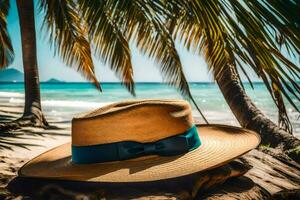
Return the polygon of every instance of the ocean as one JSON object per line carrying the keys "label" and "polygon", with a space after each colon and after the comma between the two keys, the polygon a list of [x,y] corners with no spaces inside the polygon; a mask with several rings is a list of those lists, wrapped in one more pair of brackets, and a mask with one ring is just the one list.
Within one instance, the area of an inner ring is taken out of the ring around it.
{"label": "ocean", "polygon": [[[165,84],[157,83],[136,83],[136,97],[131,96],[129,92],[120,83],[102,83],[103,92],[101,93],[88,83],[41,83],[41,91],[43,111],[47,117],[55,117],[64,120],[70,120],[74,115],[94,109],[110,103],[134,98],[139,99],[151,98],[172,99],[182,99],[181,95],[176,89]],[[212,83],[190,83],[192,95],[210,123],[219,123],[231,125],[238,125],[237,119],[235,119],[216,84]],[[265,87],[262,83],[254,83],[254,91],[249,84],[245,83],[245,88],[247,93],[258,107],[269,117],[275,122],[277,122],[277,109]],[[9,103],[19,105],[24,103],[24,87],[22,83],[0,83],[0,103]],[[289,104],[287,104],[288,113],[294,129],[294,133],[300,138],[300,122],[299,113]],[[199,113],[193,108],[193,114],[196,119],[201,120]]]}

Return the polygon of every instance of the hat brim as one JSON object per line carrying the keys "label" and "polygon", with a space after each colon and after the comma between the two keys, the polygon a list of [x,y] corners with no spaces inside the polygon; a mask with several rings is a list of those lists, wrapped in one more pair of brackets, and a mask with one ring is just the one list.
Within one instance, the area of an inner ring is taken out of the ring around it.
{"label": "hat brim", "polygon": [[154,181],[164,179],[170,179],[183,176],[210,169],[223,165],[257,147],[260,142],[260,137],[254,132],[249,130],[236,127],[221,125],[197,125],[198,132],[202,143],[200,147],[183,155],[170,157],[152,156],[122,161],[92,164],[73,164],[71,161],[71,143],[64,144],[48,151],[38,156],[27,163],[19,170],[19,176],[26,177],[81,181],[98,182],[139,182]]}

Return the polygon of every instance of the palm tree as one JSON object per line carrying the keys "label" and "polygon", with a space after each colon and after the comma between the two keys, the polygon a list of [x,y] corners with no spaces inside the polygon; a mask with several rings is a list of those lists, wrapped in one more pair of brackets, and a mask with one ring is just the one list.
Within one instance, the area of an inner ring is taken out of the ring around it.
{"label": "palm tree", "polygon": [[[299,112],[300,90],[299,80],[300,76],[300,68],[292,61],[299,59],[300,49],[300,2],[292,0],[279,0],[275,1],[265,0],[260,1],[250,0],[245,1],[225,0],[214,1],[210,0],[205,1],[197,0],[188,2],[175,0],[168,4],[172,13],[166,18],[167,24],[174,37],[182,40],[187,48],[204,55],[210,69],[228,104],[241,125],[257,132],[262,136],[262,142],[273,147],[281,147],[285,152],[300,147],[300,141],[291,135],[292,129],[286,110],[284,98]],[[240,78],[240,73],[244,73],[253,87],[252,83],[248,75],[249,68],[256,73],[258,77],[262,79],[277,107],[279,112],[279,123],[280,127],[264,116],[247,95]],[[288,55],[283,54],[285,50]],[[295,158],[299,161],[299,156]]]}
{"label": "palm tree", "polygon": [[[35,29],[34,8],[34,4],[33,0],[16,0],[18,10],[21,33],[22,51],[24,74],[25,96],[25,103],[23,116],[19,119],[11,123],[5,125],[3,128],[14,128],[20,126],[39,126],[43,127],[48,125],[43,115],[41,106],[40,93],[38,68],[36,50],[36,38]],[[93,69],[93,63],[91,57],[89,44],[82,35],[82,30],[75,26],[79,24],[74,24],[73,26],[75,37],[68,40],[71,43],[66,51],[69,55],[64,54],[65,58],[69,64],[73,64],[77,66],[79,71],[86,75],[88,79],[93,81],[99,89],[99,84],[95,77]],[[3,50],[2,51],[1,63],[0,67],[3,68],[7,66],[11,63],[13,56],[13,51],[10,40],[7,33],[6,18],[9,7],[9,0],[2,0],[0,6],[1,4],[0,14],[3,26],[1,26],[1,35],[5,36],[0,45]],[[80,44],[82,48],[78,48]],[[81,40],[78,42],[75,40]]]}
{"label": "palm tree", "polygon": [[[55,54],[59,54],[63,61],[69,66],[76,68],[86,78],[94,83],[97,88],[101,90],[100,85],[95,75],[91,49],[93,49],[96,56],[105,63],[108,63],[120,78],[125,86],[131,94],[135,95],[134,88],[133,73],[131,59],[131,55],[128,42],[131,40],[134,41],[142,52],[152,58],[154,58],[159,65],[162,73],[169,84],[177,86],[184,96],[193,101],[182,67],[176,48],[171,36],[157,12],[153,12],[157,7],[152,2],[146,4],[140,1],[125,2],[109,1],[40,0],[40,7],[45,13],[43,28],[46,28],[49,33],[49,40],[55,50]],[[11,123],[6,124],[1,128],[13,128],[21,126],[45,126],[47,123],[43,115],[41,106],[39,82],[38,69],[36,51],[36,43],[34,13],[34,5],[33,0],[16,0],[19,14],[19,20],[21,29],[23,64],[25,79],[25,104],[23,117]],[[9,0],[0,0],[1,33],[0,48],[0,68],[4,68],[10,64],[13,58],[13,51],[9,37],[8,38],[6,17],[8,13],[9,5]],[[121,7],[121,12],[125,15],[121,18],[116,18],[113,12],[114,6]]]}
{"label": "palm tree", "polygon": [[23,60],[25,91],[25,103],[23,116],[19,123],[22,123],[23,125],[32,124],[36,126],[43,126],[48,125],[43,115],[41,107],[40,92],[39,77],[37,60],[36,47],[35,21],[34,18],[34,9],[33,0],[17,0],[17,5],[20,25],[22,45],[22,54]]}

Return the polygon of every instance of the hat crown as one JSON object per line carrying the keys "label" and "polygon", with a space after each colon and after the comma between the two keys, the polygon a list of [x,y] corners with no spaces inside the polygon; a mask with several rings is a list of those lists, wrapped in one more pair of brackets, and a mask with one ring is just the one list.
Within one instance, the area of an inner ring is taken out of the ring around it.
{"label": "hat crown", "polygon": [[112,143],[126,141],[134,141],[143,143],[156,141],[165,138],[180,134],[190,129],[193,125],[193,121],[190,104],[183,100],[160,100],[151,99],[145,100],[127,101],[108,105],[89,113],[73,118],[72,123],[72,145],[77,146],[83,146]]}

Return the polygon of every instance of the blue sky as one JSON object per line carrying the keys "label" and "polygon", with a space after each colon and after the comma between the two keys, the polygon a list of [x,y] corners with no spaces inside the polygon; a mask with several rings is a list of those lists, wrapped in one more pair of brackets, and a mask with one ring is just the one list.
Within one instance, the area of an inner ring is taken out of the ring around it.
{"label": "blue sky", "polygon": [[[56,78],[60,80],[71,81],[85,81],[77,71],[73,68],[68,67],[60,60],[59,56],[54,56],[44,32],[41,28],[43,14],[39,13],[38,5],[36,3],[35,16],[36,22],[37,44],[38,59],[40,78],[43,81],[47,80],[51,78]],[[203,58],[197,55],[187,52],[183,47],[177,44],[179,52],[187,79],[192,82],[203,82],[212,81],[211,74],[207,71],[207,66]],[[134,70],[134,79],[138,82],[158,82],[162,80],[158,67],[153,61],[142,55],[138,51],[133,45],[131,45],[132,55],[132,59]],[[11,67],[16,68],[22,71],[22,57],[21,50],[20,31],[17,11],[15,1],[13,0],[9,13],[8,20],[8,27],[15,52],[15,59]],[[100,82],[119,81],[109,67],[104,65],[98,60],[94,58],[96,74]]]}

